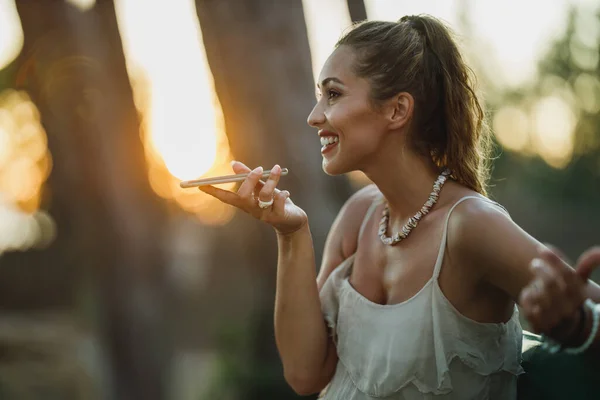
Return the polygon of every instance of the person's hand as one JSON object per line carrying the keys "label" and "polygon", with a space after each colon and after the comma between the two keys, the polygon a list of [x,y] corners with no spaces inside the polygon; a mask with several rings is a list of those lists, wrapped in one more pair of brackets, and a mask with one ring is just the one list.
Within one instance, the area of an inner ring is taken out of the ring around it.
{"label": "person's hand", "polygon": [[[225,190],[211,186],[204,186],[199,189],[225,203],[236,207],[258,219],[274,227],[278,234],[286,235],[296,232],[306,224],[308,219],[306,213],[292,202],[289,191],[276,189],[281,175],[281,169],[277,164],[272,168],[271,173],[265,182],[260,181],[263,171],[261,166],[251,171],[247,166],[240,162],[234,161],[231,166],[236,174],[251,173],[242,183],[236,192]],[[259,207],[259,200],[266,202],[273,200],[273,204],[266,208]]]}
{"label": "person's hand", "polygon": [[541,249],[538,256],[530,262],[530,268],[533,274],[533,278],[527,286],[521,292],[519,302],[530,325],[532,330],[562,342],[569,338],[578,325],[581,317],[579,310],[585,300],[585,288],[592,271],[600,262],[600,247],[594,247],[582,254],[577,263],[574,270],[554,252],[547,248]]}

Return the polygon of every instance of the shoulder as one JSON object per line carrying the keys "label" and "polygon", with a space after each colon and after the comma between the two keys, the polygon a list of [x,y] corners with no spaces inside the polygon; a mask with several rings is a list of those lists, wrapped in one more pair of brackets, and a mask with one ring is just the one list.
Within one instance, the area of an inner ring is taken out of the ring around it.
{"label": "shoulder", "polygon": [[382,195],[376,185],[370,184],[358,190],[348,199],[339,212],[333,223],[326,240],[321,267],[319,273],[318,281],[321,286],[327,277],[336,266],[356,252],[359,231],[369,207]]}
{"label": "shoulder", "polygon": [[452,262],[458,262],[468,270],[502,289],[514,297],[526,282],[528,278],[528,264],[537,253],[537,249],[540,244],[515,223],[501,206],[482,196],[479,198],[466,200],[457,205],[449,217],[448,224],[447,250],[450,255]]}
{"label": "shoulder", "polygon": [[359,231],[365,216],[369,208],[381,195],[379,190],[376,185],[372,184],[362,188],[356,192],[349,198],[341,209],[331,228],[330,234],[342,242],[342,249],[346,258],[356,251],[357,242]]}
{"label": "shoulder", "polygon": [[494,232],[504,231],[507,229],[514,229],[516,226],[506,211],[502,207],[483,196],[473,194],[474,198],[469,198],[462,201],[456,205],[449,216],[448,223],[448,246],[461,253],[471,253],[483,250],[482,245],[488,240],[497,238],[499,236]]}
{"label": "shoulder", "polygon": [[343,217],[353,217],[357,213],[364,211],[363,215],[374,201],[382,195],[375,184],[370,184],[358,190],[351,196],[349,198],[341,209],[339,215]]}
{"label": "shoulder", "polygon": [[449,230],[456,231],[469,236],[470,232],[488,228],[490,224],[498,224],[513,223],[508,213],[503,207],[482,195],[475,194],[465,199],[456,205],[449,218],[448,224]]}

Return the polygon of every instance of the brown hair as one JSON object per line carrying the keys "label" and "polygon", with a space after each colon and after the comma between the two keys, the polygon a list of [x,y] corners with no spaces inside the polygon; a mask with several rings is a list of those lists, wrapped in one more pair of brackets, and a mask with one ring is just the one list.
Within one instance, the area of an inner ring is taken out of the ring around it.
{"label": "brown hair", "polygon": [[344,45],[356,50],[357,58],[354,68],[356,75],[369,79],[372,86],[372,97],[376,104],[401,92],[410,92],[415,101],[414,123],[410,139],[416,150],[429,155],[439,168],[448,167],[458,182],[482,194],[486,195],[486,183],[489,176],[488,157],[491,143],[490,136],[483,109],[474,90],[475,76],[464,61],[449,29],[440,21],[430,16],[404,16],[397,22],[369,21],[358,24],[338,41],[336,47]]}

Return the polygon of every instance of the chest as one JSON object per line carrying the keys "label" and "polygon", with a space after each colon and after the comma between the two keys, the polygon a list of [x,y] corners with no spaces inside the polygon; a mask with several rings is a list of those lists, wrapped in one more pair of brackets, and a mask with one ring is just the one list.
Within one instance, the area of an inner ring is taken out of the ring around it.
{"label": "chest", "polygon": [[377,232],[381,215],[378,209],[366,223],[358,243],[358,247],[349,280],[354,289],[373,303],[384,304],[396,304],[404,302],[417,295],[430,280],[436,279],[447,298],[461,309],[472,303],[478,292],[478,283],[474,276],[464,269],[464,265],[452,262],[447,253],[446,241],[442,243],[448,209],[444,207],[430,213],[410,234],[407,238],[392,247],[381,242]]}

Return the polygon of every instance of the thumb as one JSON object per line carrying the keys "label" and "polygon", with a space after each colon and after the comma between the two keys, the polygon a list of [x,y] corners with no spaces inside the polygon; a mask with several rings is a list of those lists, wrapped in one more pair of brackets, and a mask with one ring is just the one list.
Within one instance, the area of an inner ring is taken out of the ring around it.
{"label": "thumb", "polygon": [[596,246],[589,249],[582,254],[579,258],[576,266],[576,270],[579,276],[583,279],[587,281],[589,279],[592,272],[596,267],[600,266],[600,246]]}

